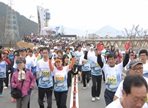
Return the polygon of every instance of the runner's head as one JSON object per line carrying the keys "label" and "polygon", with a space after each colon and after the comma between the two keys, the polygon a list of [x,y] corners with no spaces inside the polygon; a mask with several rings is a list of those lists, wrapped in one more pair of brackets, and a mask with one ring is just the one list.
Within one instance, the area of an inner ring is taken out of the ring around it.
{"label": "runner's head", "polygon": [[20,56],[22,57],[26,57],[27,53],[27,49],[25,48],[21,48],[19,51]]}
{"label": "runner's head", "polygon": [[48,58],[49,56],[49,48],[45,47],[44,47],[42,48],[41,49],[41,53],[43,57],[44,58]]}
{"label": "runner's head", "polygon": [[64,55],[63,56],[62,60],[63,66],[68,65],[69,60],[69,56],[66,54]]}
{"label": "runner's head", "polygon": [[77,47],[77,50],[80,51],[81,51],[82,45],[79,44]]}
{"label": "runner's head", "polygon": [[135,53],[130,53],[130,58],[129,56],[130,60],[133,60],[135,55],[133,54]]}
{"label": "runner's head", "polygon": [[4,59],[6,57],[8,57],[9,51],[5,50],[3,51],[3,55]]}
{"label": "runner's head", "polygon": [[68,53],[69,55],[70,50],[69,46],[68,49],[67,47],[65,51],[67,55]]}
{"label": "runner's head", "polygon": [[55,65],[57,68],[61,68],[62,66],[62,58],[55,58],[54,62],[55,60]]}
{"label": "runner's head", "polygon": [[23,70],[25,67],[26,61],[24,57],[19,57],[16,59],[16,63],[18,68],[19,69]]}
{"label": "runner's head", "polygon": [[107,57],[107,62],[110,67],[114,67],[116,63],[116,58],[114,54],[108,54]]}
{"label": "runner's head", "polygon": [[145,103],[146,102],[146,98],[148,90],[148,86],[146,81],[142,76],[136,75],[129,75],[125,77],[123,84],[123,92],[122,90],[123,98],[122,97],[121,102],[123,106],[123,107],[130,108],[142,108],[142,107]]}
{"label": "runner's head", "polygon": [[27,53],[31,58],[33,54],[33,50],[29,48],[28,50],[27,48]]}
{"label": "runner's head", "polygon": [[62,50],[58,50],[57,52],[57,56],[61,58],[62,58],[63,55],[63,51]]}
{"label": "runner's head", "polygon": [[98,50],[95,46],[94,48],[94,50],[96,57],[98,54]]}
{"label": "runner's head", "polygon": [[148,57],[148,53],[146,49],[142,49],[141,51],[140,49],[139,56],[139,57],[143,64],[145,64]]}
{"label": "runner's head", "polygon": [[131,59],[129,66],[130,70],[128,71],[130,71],[130,75],[141,75],[142,77],[143,73],[143,66],[142,62],[138,59],[133,59],[132,61]]}

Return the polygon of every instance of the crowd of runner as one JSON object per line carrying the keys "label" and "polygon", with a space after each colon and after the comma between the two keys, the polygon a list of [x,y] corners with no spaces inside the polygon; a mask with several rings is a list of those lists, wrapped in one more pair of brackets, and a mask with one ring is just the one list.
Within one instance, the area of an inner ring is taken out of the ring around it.
{"label": "crowd of runner", "polygon": [[[85,90],[89,87],[90,81],[92,82],[91,90],[92,102],[95,102],[96,100],[100,100],[101,89],[102,85],[101,85],[104,80],[106,87],[104,93],[104,99],[106,104],[106,108],[148,108],[147,101],[148,103],[148,94],[147,96],[148,88],[148,63],[147,61],[148,53],[146,49],[141,49],[137,55],[130,46],[125,49],[125,54],[121,53],[120,49],[116,48],[113,46],[107,46],[103,45],[105,49],[99,50],[98,46],[94,43],[78,42],[73,40],[63,39],[51,39],[43,37],[24,36],[24,41],[35,44],[33,48],[24,48],[16,49],[12,48],[6,49],[2,46],[0,46],[0,97],[3,98],[3,89],[7,89],[10,83],[12,102],[16,102],[16,108],[30,108],[30,100],[31,92],[37,84],[38,90],[38,103],[40,108],[44,108],[44,98],[47,97],[47,108],[52,108],[52,96],[54,96],[56,101],[57,108],[67,108],[66,103],[68,90],[71,85],[71,80],[74,75],[79,75],[79,80],[83,86],[82,88]],[[125,73],[127,75],[123,81],[122,79],[122,73]],[[20,92],[16,90],[21,90],[21,96],[14,94]]]}

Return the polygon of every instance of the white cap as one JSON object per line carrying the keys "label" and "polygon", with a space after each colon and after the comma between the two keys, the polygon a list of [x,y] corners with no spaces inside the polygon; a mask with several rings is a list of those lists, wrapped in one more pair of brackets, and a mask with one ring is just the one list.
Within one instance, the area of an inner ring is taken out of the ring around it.
{"label": "white cap", "polygon": [[90,49],[94,49],[94,47],[90,47]]}
{"label": "white cap", "polygon": [[87,51],[87,49],[85,48],[82,49],[83,51]]}
{"label": "white cap", "polygon": [[91,43],[91,47],[94,47],[93,43],[92,45]]}
{"label": "white cap", "polygon": [[10,48],[10,51],[14,51],[14,49],[12,48]]}
{"label": "white cap", "polygon": [[59,48],[56,46],[55,45],[54,50]]}

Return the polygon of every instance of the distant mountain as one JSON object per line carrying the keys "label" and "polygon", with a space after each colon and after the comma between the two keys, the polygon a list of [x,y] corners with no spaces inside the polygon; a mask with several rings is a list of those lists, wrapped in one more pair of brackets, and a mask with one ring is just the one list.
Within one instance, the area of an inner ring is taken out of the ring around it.
{"label": "distant mountain", "polygon": [[102,28],[95,32],[95,34],[97,34],[101,37],[103,37],[107,35],[112,36],[110,37],[115,37],[119,35],[123,36],[122,31],[120,30],[118,30],[108,25],[107,25],[103,27]]}
{"label": "distant mountain", "polygon": [[[20,36],[23,36],[24,34],[28,35],[32,33],[32,32],[36,34],[37,34],[38,28],[38,24],[28,19],[22,15],[20,15],[17,11],[17,17],[19,30]],[[7,7],[9,7],[5,4],[1,2],[0,3],[0,37],[4,35],[5,27],[5,23],[6,19]]]}

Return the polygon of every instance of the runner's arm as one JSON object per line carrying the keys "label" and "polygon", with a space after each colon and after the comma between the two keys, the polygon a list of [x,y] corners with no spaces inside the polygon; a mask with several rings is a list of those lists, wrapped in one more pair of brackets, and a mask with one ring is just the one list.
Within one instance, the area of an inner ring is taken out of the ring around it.
{"label": "runner's arm", "polygon": [[114,100],[115,100],[119,98],[122,98],[122,94],[123,86],[123,81],[121,81],[117,89],[115,94],[114,95],[113,101]]}
{"label": "runner's arm", "polygon": [[123,67],[124,67],[128,64],[129,60],[129,53],[126,53],[123,63]]}
{"label": "runner's arm", "polygon": [[17,83],[16,85],[15,80],[16,79],[13,73],[11,80],[11,85],[14,89],[15,88],[17,87]]}
{"label": "runner's arm", "polygon": [[102,61],[101,54],[98,54],[97,59],[97,61],[101,68],[103,68],[104,65]]}
{"label": "runner's arm", "polygon": [[73,65],[74,67],[75,57],[72,57],[72,60],[70,64],[69,65],[69,69],[72,69]]}
{"label": "runner's arm", "polygon": [[54,70],[54,66],[52,65],[52,61],[53,60],[49,59],[49,67],[52,72]]}
{"label": "runner's arm", "polygon": [[88,52],[87,50],[84,56],[84,60],[85,58],[87,61],[88,57],[87,59]]}
{"label": "runner's arm", "polygon": [[114,96],[113,101],[114,101],[119,98],[116,96]]}
{"label": "runner's arm", "polygon": [[5,58],[4,57],[4,61],[8,64],[11,64],[10,60]]}

